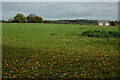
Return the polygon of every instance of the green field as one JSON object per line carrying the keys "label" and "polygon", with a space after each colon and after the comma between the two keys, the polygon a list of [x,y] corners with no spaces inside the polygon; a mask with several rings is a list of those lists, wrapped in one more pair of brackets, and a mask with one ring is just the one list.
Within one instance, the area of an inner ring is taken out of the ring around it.
{"label": "green field", "polygon": [[2,52],[3,60],[3,78],[114,78],[119,77],[118,74],[119,67],[118,62],[118,51],[120,50],[118,46],[118,39],[116,38],[102,38],[90,37],[80,36],[81,33],[88,30],[97,30],[114,31],[118,31],[118,27],[116,26],[108,26],[110,27],[105,26],[85,25],[65,24],[53,24],[33,23],[3,23],[2,26],[3,30],[2,37],[2,46],[3,54]]}

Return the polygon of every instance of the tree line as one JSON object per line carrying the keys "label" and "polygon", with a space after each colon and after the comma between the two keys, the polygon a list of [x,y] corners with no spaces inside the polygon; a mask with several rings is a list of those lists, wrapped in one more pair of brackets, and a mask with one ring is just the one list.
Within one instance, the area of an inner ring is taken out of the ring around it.
{"label": "tree line", "polygon": [[7,21],[11,22],[16,23],[39,23],[43,22],[43,18],[39,16],[34,15],[36,14],[31,14],[27,16],[27,17],[20,13],[16,14],[16,16],[12,18],[11,18]]}
{"label": "tree line", "polygon": [[[3,21],[5,20],[0,21],[0,22],[9,23],[49,23],[62,24],[82,24],[93,25],[97,25],[97,20],[86,20],[88,19],[84,20],[43,20],[43,18],[39,16],[37,16],[34,14],[29,14],[27,17],[20,13],[17,13],[15,17],[8,19],[8,21]],[[120,25],[120,21],[115,20],[117,21],[112,21],[108,22],[111,24],[109,25],[116,26],[117,24]]]}

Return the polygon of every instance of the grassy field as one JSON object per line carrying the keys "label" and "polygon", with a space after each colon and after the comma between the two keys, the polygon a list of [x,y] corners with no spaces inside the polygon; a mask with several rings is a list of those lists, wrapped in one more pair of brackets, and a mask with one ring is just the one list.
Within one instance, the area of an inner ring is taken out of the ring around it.
{"label": "grassy field", "polygon": [[32,23],[4,23],[2,24],[3,28],[3,32],[2,37],[3,45],[2,43],[3,49],[3,78],[114,78],[119,77],[118,74],[119,67],[118,62],[118,52],[120,49],[118,46],[118,39],[116,38],[102,38],[88,37],[80,36],[81,33],[88,30],[97,30],[114,31],[118,31],[118,27],[112,26],[106,27],[108,26],[80,25],[60,24],[52,24]]}

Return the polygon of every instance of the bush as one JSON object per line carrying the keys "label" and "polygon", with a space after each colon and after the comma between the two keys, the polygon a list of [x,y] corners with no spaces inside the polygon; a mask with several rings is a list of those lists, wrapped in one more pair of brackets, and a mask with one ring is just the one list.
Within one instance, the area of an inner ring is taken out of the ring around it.
{"label": "bush", "polygon": [[106,38],[111,36],[107,33],[108,32],[101,30],[103,31],[94,30],[92,31],[86,31],[81,34],[81,35],[91,37],[99,37]]}
{"label": "bush", "polygon": [[91,37],[96,37],[107,38],[111,37],[120,38],[120,33],[119,32],[109,31],[109,32],[102,30],[101,31],[97,30],[92,30],[94,31],[86,31],[81,34],[81,35]]}
{"label": "bush", "polygon": [[111,26],[116,26],[116,23],[113,21],[110,22]]}
{"label": "bush", "polygon": [[120,33],[119,32],[111,31],[109,33],[111,37],[120,38]]}

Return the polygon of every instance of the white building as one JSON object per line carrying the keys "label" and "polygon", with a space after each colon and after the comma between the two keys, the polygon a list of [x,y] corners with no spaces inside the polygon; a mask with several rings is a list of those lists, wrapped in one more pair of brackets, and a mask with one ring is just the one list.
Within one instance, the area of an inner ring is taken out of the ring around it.
{"label": "white building", "polygon": [[109,21],[105,20],[98,20],[97,23],[98,21],[98,25],[103,26],[109,26],[110,25]]}

